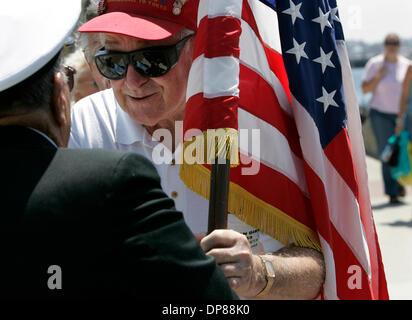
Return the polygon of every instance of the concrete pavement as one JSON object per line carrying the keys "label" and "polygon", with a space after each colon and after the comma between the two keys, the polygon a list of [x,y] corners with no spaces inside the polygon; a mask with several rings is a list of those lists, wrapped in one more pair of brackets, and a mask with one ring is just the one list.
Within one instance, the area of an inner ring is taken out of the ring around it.
{"label": "concrete pavement", "polygon": [[384,195],[380,161],[367,156],[368,182],[374,218],[376,227],[378,234],[387,281],[390,299],[405,299],[412,300],[412,187],[407,187],[407,194],[402,205],[388,205],[388,197]]}

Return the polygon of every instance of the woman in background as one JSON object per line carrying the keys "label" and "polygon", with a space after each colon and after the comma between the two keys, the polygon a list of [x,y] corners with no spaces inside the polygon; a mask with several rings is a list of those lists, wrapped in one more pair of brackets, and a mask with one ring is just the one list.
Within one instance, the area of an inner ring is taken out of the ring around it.
{"label": "woman in background", "polygon": [[[370,104],[370,116],[372,128],[376,139],[378,152],[380,155],[387,144],[387,140],[395,133],[396,124],[400,122],[398,119],[403,84],[410,62],[409,60],[399,54],[400,44],[400,38],[395,34],[390,34],[385,37],[384,44],[384,53],[370,59],[366,65],[362,83],[362,89],[364,93],[372,93],[372,98]],[[400,203],[399,197],[405,195],[405,188],[391,177],[390,167],[382,162],[382,171],[385,189],[385,194],[389,196],[391,204]]]}

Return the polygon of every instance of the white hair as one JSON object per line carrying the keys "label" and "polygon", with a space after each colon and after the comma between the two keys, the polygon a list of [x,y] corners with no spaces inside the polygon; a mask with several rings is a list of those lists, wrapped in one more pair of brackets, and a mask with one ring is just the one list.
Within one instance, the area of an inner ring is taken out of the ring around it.
{"label": "white hair", "polygon": [[[83,24],[88,21],[98,16],[98,0],[83,0],[83,8],[84,8],[82,13],[81,24]],[[89,63],[92,62],[95,52],[91,52],[91,49],[89,43],[89,33],[79,33],[77,41],[78,44],[83,51],[86,59]],[[95,48],[103,47],[102,43],[96,43],[96,47],[92,46]],[[100,36],[98,41],[101,41],[102,37]]]}
{"label": "white hair", "polygon": [[98,50],[104,46],[104,38],[102,33],[98,33],[96,38],[94,38],[92,43],[90,43],[90,40],[91,36],[97,34],[95,33],[81,33],[79,38],[78,40],[78,44],[82,50],[84,54],[86,59],[89,63],[93,62],[94,55],[97,51]]}
{"label": "white hair", "polygon": [[76,70],[76,74],[80,74],[82,73],[84,69],[88,71],[89,67],[81,49],[77,48],[76,50],[68,55],[64,58],[63,65],[72,67]]}

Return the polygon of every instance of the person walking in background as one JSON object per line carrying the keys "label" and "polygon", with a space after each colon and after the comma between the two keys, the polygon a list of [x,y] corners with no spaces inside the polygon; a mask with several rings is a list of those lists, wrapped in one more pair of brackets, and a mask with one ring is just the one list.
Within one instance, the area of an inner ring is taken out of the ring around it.
{"label": "person walking in background", "polygon": [[[378,154],[381,154],[387,143],[387,141],[395,132],[396,124],[400,122],[398,117],[402,92],[402,85],[406,75],[410,61],[399,54],[400,42],[398,35],[394,34],[390,34],[385,37],[384,44],[384,53],[370,59],[366,65],[364,75],[362,81],[362,89],[364,93],[372,93],[372,98],[370,104],[370,116],[372,127],[377,143]],[[394,179],[392,178],[389,165],[382,163],[382,171],[384,182],[385,192],[390,198],[390,203],[395,204],[400,203],[399,197],[405,196],[405,188]]]}

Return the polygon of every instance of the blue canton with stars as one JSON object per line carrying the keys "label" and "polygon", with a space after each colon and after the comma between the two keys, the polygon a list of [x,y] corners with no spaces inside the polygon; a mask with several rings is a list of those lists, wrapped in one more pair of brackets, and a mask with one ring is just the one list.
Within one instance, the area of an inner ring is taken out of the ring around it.
{"label": "blue canton with stars", "polygon": [[288,76],[290,89],[294,97],[308,112],[314,120],[319,131],[322,147],[325,148],[346,125],[346,109],[344,99],[341,65],[339,60],[336,41],[344,39],[343,32],[338,13],[336,0],[259,0],[277,11],[283,58]]}

